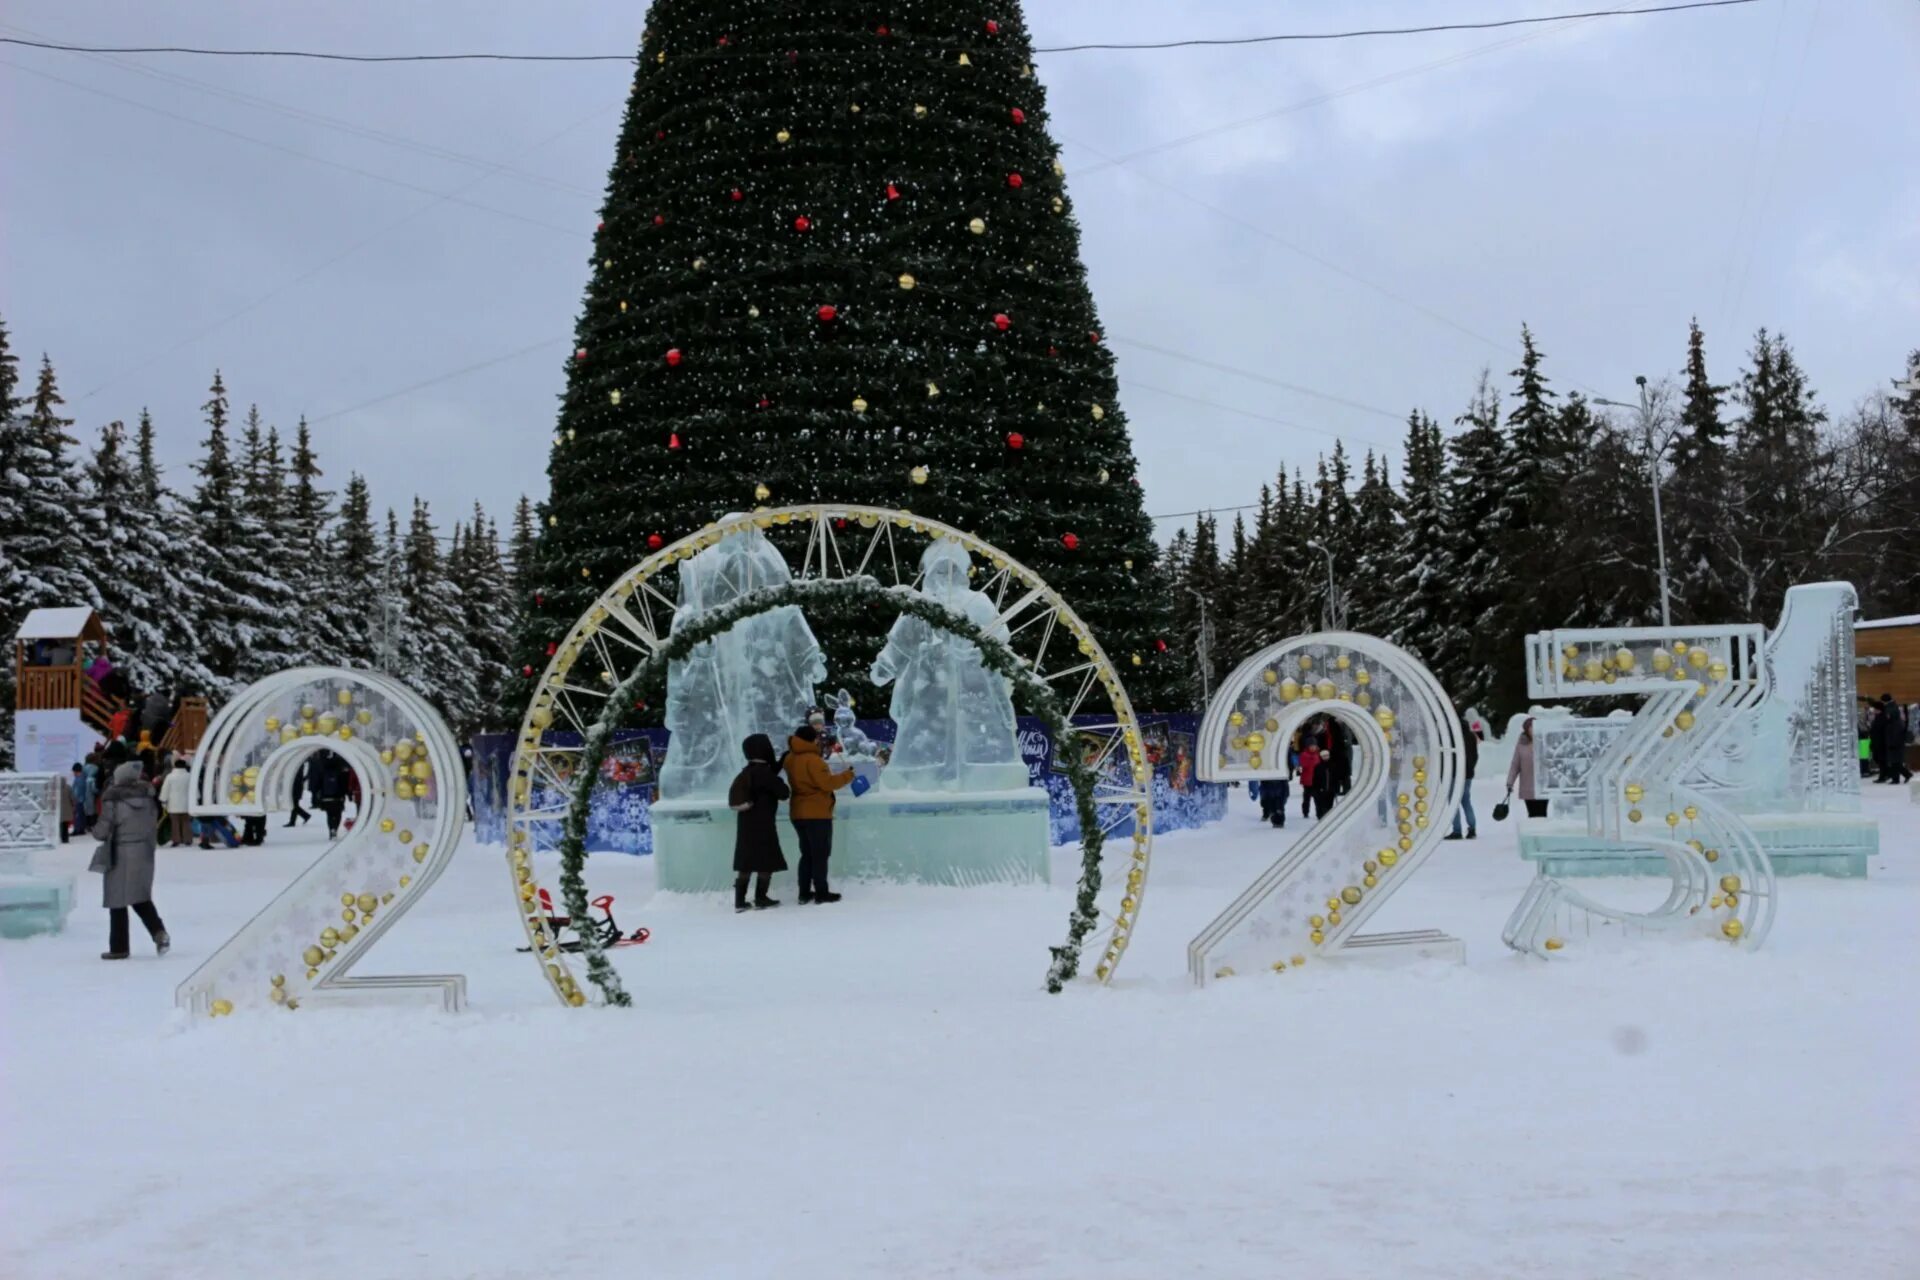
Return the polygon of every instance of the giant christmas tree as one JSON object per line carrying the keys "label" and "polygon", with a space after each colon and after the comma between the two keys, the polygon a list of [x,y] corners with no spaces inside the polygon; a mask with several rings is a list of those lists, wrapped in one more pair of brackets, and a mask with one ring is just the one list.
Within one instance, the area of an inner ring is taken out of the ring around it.
{"label": "giant christmas tree", "polygon": [[[1112,364],[1079,259],[1078,235],[1019,4],[971,0],[808,0],[656,0],[610,178],[558,426],[510,702],[524,703],[527,680],[595,596],[649,550],[732,512],[818,499],[901,507],[969,529],[1035,568],[1074,605],[1124,671],[1137,705],[1161,707],[1177,662],[1164,651],[1164,597]],[[814,618],[833,665],[829,682],[856,688],[891,618]]]}

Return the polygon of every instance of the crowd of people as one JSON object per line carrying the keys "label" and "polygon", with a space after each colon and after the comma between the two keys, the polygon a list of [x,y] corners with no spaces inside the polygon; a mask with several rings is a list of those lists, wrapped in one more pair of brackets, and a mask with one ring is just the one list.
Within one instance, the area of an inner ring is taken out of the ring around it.
{"label": "crowd of people", "polygon": [[1920,740],[1920,701],[1902,708],[1890,692],[1883,692],[1878,700],[1865,700],[1860,714],[1861,770],[1862,777],[1877,773],[1873,780],[1877,784],[1897,784],[1909,781],[1915,776],[1906,758],[1908,745]]}

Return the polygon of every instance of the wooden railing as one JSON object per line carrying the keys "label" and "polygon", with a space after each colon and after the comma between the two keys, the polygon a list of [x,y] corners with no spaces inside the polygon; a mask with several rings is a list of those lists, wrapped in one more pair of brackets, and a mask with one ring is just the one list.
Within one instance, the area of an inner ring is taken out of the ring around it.
{"label": "wooden railing", "polygon": [[125,706],[123,702],[106,694],[92,676],[83,676],[80,692],[80,709],[83,720],[103,734],[109,733],[113,716]]}
{"label": "wooden railing", "polygon": [[202,697],[184,697],[173,721],[160,743],[161,748],[179,753],[195,750],[204,736],[209,722],[209,710],[207,700]]}
{"label": "wooden railing", "polygon": [[81,689],[84,678],[82,670],[76,666],[47,667],[23,666],[18,669],[16,704],[19,710],[77,709],[81,707]]}

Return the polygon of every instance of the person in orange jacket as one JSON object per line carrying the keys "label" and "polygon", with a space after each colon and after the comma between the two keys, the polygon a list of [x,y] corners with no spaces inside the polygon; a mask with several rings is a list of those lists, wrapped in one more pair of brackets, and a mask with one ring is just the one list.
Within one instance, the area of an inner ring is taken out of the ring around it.
{"label": "person in orange jacket", "polygon": [[828,890],[827,865],[831,854],[835,792],[851,784],[857,775],[851,770],[834,774],[821,754],[819,731],[812,724],[802,725],[790,738],[783,764],[790,786],[789,816],[797,836],[799,855],[797,874],[800,903],[838,903],[843,896]]}

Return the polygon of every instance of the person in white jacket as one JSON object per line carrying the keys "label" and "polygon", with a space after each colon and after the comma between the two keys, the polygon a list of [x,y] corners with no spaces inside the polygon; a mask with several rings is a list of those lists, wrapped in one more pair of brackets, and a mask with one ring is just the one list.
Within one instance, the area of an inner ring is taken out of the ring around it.
{"label": "person in white jacket", "polygon": [[170,836],[168,847],[183,847],[191,844],[190,791],[190,775],[188,763],[183,759],[175,759],[171,770],[162,781],[159,790],[159,799],[166,812],[170,826]]}

